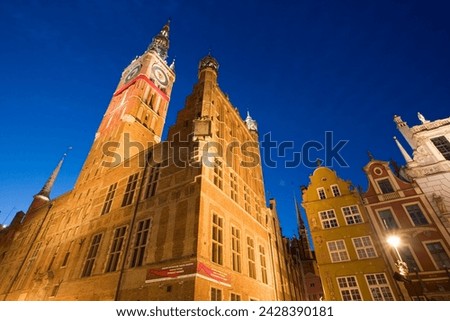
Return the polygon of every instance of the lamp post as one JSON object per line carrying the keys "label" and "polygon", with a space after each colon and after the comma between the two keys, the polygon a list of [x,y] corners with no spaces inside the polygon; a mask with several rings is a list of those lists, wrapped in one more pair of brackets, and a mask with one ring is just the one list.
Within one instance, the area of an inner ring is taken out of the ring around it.
{"label": "lamp post", "polygon": [[398,252],[398,247],[400,244],[400,239],[398,236],[392,235],[387,238],[387,243],[392,246],[395,251],[396,255],[396,261],[395,265],[396,265],[398,272],[397,270],[394,274],[394,278],[398,281],[410,283],[411,282],[408,278],[409,270],[407,264],[403,261],[399,251]]}

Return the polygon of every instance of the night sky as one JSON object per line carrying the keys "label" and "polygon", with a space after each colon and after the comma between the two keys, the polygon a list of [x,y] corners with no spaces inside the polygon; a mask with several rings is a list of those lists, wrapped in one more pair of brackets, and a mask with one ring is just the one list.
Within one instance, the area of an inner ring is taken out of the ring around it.
{"label": "night sky", "polygon": [[[324,145],[326,132],[332,132],[334,146],[340,141],[349,141],[338,151],[347,166],[334,161],[330,164],[340,176],[366,189],[367,182],[361,168],[368,162],[367,150],[377,159],[404,162],[392,138],[397,133],[392,115],[399,114],[411,126],[419,124],[418,110],[430,121],[449,117],[450,95],[450,5],[448,1],[259,1],[143,1],[97,1],[1,1],[0,6],[1,69],[0,104],[2,115],[0,119],[0,224],[8,224],[18,210],[27,210],[33,195],[38,192],[68,146],[72,147],[52,192],[54,198],[72,188],[93,140],[95,133],[124,69],[136,55],[141,55],[167,20],[171,19],[169,63],[176,57],[176,79],[169,107],[166,129],[175,122],[176,116],[196,81],[198,61],[209,52],[220,62],[219,85],[244,118],[248,109],[258,123],[261,140],[268,132],[277,143],[292,141],[294,146],[283,157],[272,154],[276,168],[264,167],[266,198],[276,198],[284,234],[288,236],[295,234],[295,219],[294,195],[300,200],[299,186],[308,184],[313,169],[304,164],[288,169],[284,164],[310,140]],[[325,158],[324,151],[315,150],[307,159]]]}

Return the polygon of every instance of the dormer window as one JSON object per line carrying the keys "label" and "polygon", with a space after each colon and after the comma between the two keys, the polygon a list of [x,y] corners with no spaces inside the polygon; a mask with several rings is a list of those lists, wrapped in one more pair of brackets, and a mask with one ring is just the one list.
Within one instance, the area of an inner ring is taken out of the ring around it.
{"label": "dormer window", "polygon": [[337,197],[341,195],[338,185],[331,185],[331,189],[334,197]]}
{"label": "dormer window", "polygon": [[390,181],[386,178],[387,179],[382,179],[377,181],[378,185],[380,189],[383,194],[392,193],[395,191]]}
{"label": "dormer window", "polygon": [[319,188],[317,188],[317,192],[319,197],[319,199],[326,199],[325,189],[321,187]]}

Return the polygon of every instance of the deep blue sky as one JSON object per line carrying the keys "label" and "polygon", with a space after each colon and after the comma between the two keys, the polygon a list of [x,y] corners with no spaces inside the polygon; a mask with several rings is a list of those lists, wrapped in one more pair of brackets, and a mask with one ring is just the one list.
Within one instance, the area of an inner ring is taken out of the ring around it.
{"label": "deep blue sky", "polygon": [[[111,1],[1,1],[0,6],[1,75],[0,98],[0,144],[2,151],[0,162],[0,223],[8,223],[17,210],[26,210],[33,196],[41,187],[68,146],[73,146],[52,193],[54,197],[71,189],[91,145],[93,137],[123,70],[136,55],[142,54],[153,37],[170,16],[171,26],[169,61],[176,57],[177,79],[173,90],[166,126],[171,125],[196,81],[198,61],[210,50],[220,63],[219,84],[244,117],[248,108],[259,124],[260,135],[270,132],[276,141],[293,141],[295,150],[299,152],[306,141],[313,140],[324,143],[324,131],[333,131],[335,143],[340,140],[350,141],[340,152],[350,167],[333,166],[342,177],[366,188],[367,184],[361,168],[367,163],[369,149],[377,159],[403,161],[392,139],[397,133],[392,119],[394,114],[400,114],[411,126],[419,123],[415,113],[419,111],[432,120],[449,117],[450,100],[450,6],[447,1],[244,1]],[[300,199],[299,186],[307,184],[312,170],[304,166],[287,169],[278,158],[278,168],[264,168],[267,197],[276,197],[284,233],[291,236],[295,231],[294,194]],[[310,156],[323,158],[323,151]]]}

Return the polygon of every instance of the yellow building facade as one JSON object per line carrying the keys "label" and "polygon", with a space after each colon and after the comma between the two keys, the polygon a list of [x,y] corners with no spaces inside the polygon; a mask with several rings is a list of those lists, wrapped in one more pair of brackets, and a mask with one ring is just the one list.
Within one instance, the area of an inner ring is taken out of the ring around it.
{"label": "yellow building facade", "polygon": [[349,301],[374,300],[398,300],[401,296],[396,284],[392,277],[393,273],[386,261],[378,239],[371,226],[369,219],[361,202],[361,198],[356,190],[352,188],[350,183],[339,178],[335,172],[329,168],[318,166],[310,177],[309,185],[302,188],[302,205],[305,210],[311,232],[320,277],[321,277],[324,294],[324,300]]}

